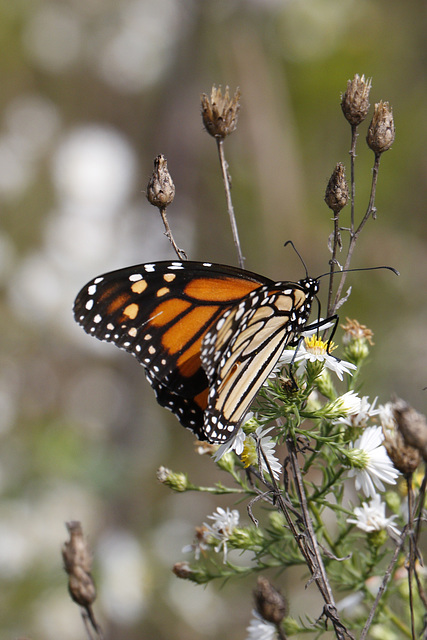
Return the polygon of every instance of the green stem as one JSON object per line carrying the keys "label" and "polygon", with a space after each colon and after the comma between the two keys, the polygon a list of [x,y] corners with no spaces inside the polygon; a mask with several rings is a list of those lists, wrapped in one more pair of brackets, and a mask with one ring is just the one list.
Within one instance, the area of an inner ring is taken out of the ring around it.
{"label": "green stem", "polygon": [[334,485],[335,485],[337,481],[346,469],[342,468],[329,480],[327,484],[320,488],[308,498],[310,505],[318,499]]}
{"label": "green stem", "polygon": [[412,634],[410,629],[403,623],[402,619],[395,614],[390,608],[389,606],[384,607],[384,611],[389,619],[393,622],[398,629],[408,638],[412,638]]}

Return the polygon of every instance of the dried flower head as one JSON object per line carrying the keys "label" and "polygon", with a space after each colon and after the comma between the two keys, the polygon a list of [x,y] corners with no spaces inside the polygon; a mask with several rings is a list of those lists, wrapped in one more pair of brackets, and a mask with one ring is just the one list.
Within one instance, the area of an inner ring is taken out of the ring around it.
{"label": "dried flower head", "polygon": [[345,175],[345,169],[343,163],[337,163],[337,164],[329,180],[325,194],[325,201],[328,207],[336,214],[337,214],[348,204],[349,192],[348,184]]}
{"label": "dried flower head", "polygon": [[375,154],[380,154],[390,149],[395,139],[395,129],[392,109],[389,105],[389,103],[380,101],[378,104],[375,104],[374,114],[367,133],[367,144]]}
{"label": "dried flower head", "polygon": [[185,562],[179,562],[174,564],[172,571],[178,578],[185,579],[191,578],[193,574],[193,571],[190,566],[188,562],[184,561]]}
{"label": "dried flower head", "polygon": [[238,114],[240,107],[240,92],[237,88],[233,98],[230,98],[228,85],[223,96],[221,86],[217,87],[212,86],[210,101],[207,94],[202,94],[201,98],[202,114],[203,123],[208,133],[214,137],[219,138],[224,138],[235,130],[237,125]]}
{"label": "dried flower head", "polygon": [[341,104],[342,110],[347,121],[352,125],[357,126],[365,119],[368,113],[370,105],[369,102],[369,95],[371,87],[371,79],[365,79],[363,74],[361,78],[357,73],[353,79],[348,81],[346,91],[342,97]]}
{"label": "dried flower head", "polygon": [[277,591],[266,577],[258,576],[257,585],[254,591],[255,606],[257,611],[263,619],[276,625],[280,624],[287,614],[288,609],[288,605],[286,600],[278,590]]}
{"label": "dried flower head", "polygon": [[392,403],[388,403],[380,408],[380,416],[384,437],[383,443],[391,460],[396,469],[405,475],[415,472],[421,461],[420,451],[406,442],[398,426],[395,416]]}
{"label": "dried flower head", "polygon": [[374,344],[373,339],[373,332],[365,325],[361,324],[355,319],[351,319],[346,316],[346,324],[340,325],[345,332],[343,339],[344,344],[347,344],[353,341],[358,340],[366,340],[372,347]]}
{"label": "dried flower head", "polygon": [[160,209],[165,209],[168,205],[172,203],[175,195],[175,187],[167,167],[167,160],[163,155],[159,155],[154,160],[154,170],[148,183],[146,195],[149,202]]}
{"label": "dried flower head", "polygon": [[425,416],[419,413],[409,405],[403,399],[396,399],[392,404],[393,413],[399,430],[407,444],[417,449],[427,463],[427,425]]}
{"label": "dried flower head", "polygon": [[71,539],[63,544],[62,550],[62,554],[64,562],[64,567],[69,577],[69,591],[72,599],[78,604],[86,608],[90,606],[96,598],[96,589],[91,574],[92,562],[92,558],[88,548],[87,542],[83,535],[82,528],[80,522],[74,521],[66,523],[66,525]]}

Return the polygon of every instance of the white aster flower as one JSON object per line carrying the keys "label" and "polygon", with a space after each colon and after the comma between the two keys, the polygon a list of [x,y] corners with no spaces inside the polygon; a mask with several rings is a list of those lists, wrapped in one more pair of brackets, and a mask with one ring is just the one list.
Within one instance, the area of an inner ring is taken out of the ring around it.
{"label": "white aster flower", "polygon": [[227,507],[226,511],[222,507],[218,507],[215,513],[206,517],[214,522],[211,524],[204,523],[204,526],[212,536],[221,542],[215,547],[215,551],[218,552],[223,548],[224,560],[225,563],[227,559],[227,541],[239,523],[239,512],[236,510],[231,510]]}
{"label": "white aster flower", "polygon": [[361,507],[354,508],[354,516],[347,519],[348,523],[356,524],[356,526],[364,531],[369,532],[377,531],[389,528],[391,530],[397,535],[401,535],[398,529],[393,523],[397,516],[395,515],[387,518],[385,514],[386,505],[378,494],[375,494],[370,502],[364,502]]}
{"label": "white aster flower", "polygon": [[345,416],[348,416],[356,414],[359,412],[361,405],[361,398],[359,398],[358,394],[352,390],[345,393],[337,398],[327,406],[328,412],[334,413],[345,414]]}
{"label": "white aster flower", "polygon": [[336,421],[351,427],[366,427],[368,422],[370,418],[379,414],[381,409],[381,407],[377,409],[375,407],[377,401],[376,397],[372,403],[369,402],[369,396],[363,396],[360,400],[360,406],[358,411],[345,417],[341,418]]}
{"label": "white aster flower", "polygon": [[279,368],[285,364],[293,362],[299,365],[296,372],[300,376],[304,371],[308,362],[313,362],[318,361],[323,362],[325,367],[336,373],[339,379],[343,381],[343,374],[346,373],[352,375],[352,370],[358,369],[355,365],[344,360],[340,360],[328,353],[328,342],[325,342],[313,335],[311,338],[305,338],[303,342],[299,345],[295,355],[295,349],[288,349],[283,352],[275,369]]}
{"label": "white aster flower", "polygon": [[349,472],[349,477],[355,477],[355,482],[356,490],[362,490],[367,497],[375,497],[377,488],[380,492],[385,490],[383,483],[391,484],[395,484],[399,473],[394,467],[387,453],[385,448],[382,444],[384,437],[381,427],[372,426],[365,429],[360,437],[350,446],[349,457],[350,463],[352,467]]}
{"label": "white aster flower", "polygon": [[[245,468],[257,464],[259,459],[261,464],[261,468],[264,473],[269,473],[269,466],[274,477],[278,480],[282,471],[282,467],[275,455],[275,449],[276,443],[268,434],[273,428],[264,429],[261,425],[256,430],[254,435],[250,435],[246,437],[241,458],[244,463]],[[266,461],[268,461],[268,466]]]}
{"label": "white aster flower", "polygon": [[212,459],[216,462],[221,459],[223,455],[233,450],[240,456],[243,451],[244,443],[246,436],[241,426],[231,439],[219,446]]}
{"label": "white aster flower", "polygon": [[253,617],[247,629],[246,640],[274,640],[277,636],[277,632],[276,627],[272,624],[266,621],[253,609]]}

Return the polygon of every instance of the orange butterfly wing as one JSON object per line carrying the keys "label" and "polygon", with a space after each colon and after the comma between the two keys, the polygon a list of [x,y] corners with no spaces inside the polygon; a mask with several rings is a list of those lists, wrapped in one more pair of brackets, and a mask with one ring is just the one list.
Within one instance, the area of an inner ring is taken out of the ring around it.
{"label": "orange butterfly wing", "polygon": [[105,274],[90,281],[79,293],[74,304],[75,319],[87,333],[101,340],[111,342],[135,356],[145,369],[147,377],[155,392],[159,404],[171,410],[185,427],[189,428],[201,439],[207,439],[203,424],[209,389],[208,380],[200,359],[203,338],[208,330],[224,311],[235,305],[253,291],[263,285],[273,285],[272,281],[260,275],[228,266],[187,261],[189,262],[159,262],[130,267]]}

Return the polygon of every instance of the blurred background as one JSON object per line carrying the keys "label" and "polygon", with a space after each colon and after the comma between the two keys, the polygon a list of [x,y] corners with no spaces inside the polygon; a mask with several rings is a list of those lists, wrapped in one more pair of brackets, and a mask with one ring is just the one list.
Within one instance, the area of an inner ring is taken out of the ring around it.
{"label": "blurred background", "polygon": [[[393,106],[397,131],[395,146],[383,156],[379,175],[376,222],[370,221],[359,240],[352,266],[392,265],[402,273],[399,279],[387,271],[351,274],[352,295],[340,315],[354,317],[374,330],[375,343],[363,393],[386,403],[394,392],[425,413],[427,392],[425,320],[427,271],[426,162],[426,5],[412,0],[135,0],[1,0],[0,5],[0,293],[0,636],[71,640],[85,637],[77,608],[68,597],[60,552],[67,520],[81,520],[95,554],[95,571],[99,594],[95,609],[107,638],[241,639],[250,620],[254,579],[202,589],[178,580],[170,570],[174,562],[190,558],[181,549],[192,541],[194,531],[216,507],[234,504],[202,495],[174,495],[155,479],[160,464],[187,472],[192,480],[206,485],[224,478],[211,461],[196,454],[192,435],[158,405],[136,361],[113,347],[89,338],[73,321],[71,308],[77,291],[96,274],[132,264],[174,257],[156,210],[149,206],[143,194],[157,153],[165,154],[178,192],[168,214],[177,242],[191,258],[236,264],[214,141],[202,130],[199,97],[215,83],[242,91],[239,127],[225,144],[233,182],[233,197],[247,268],[275,279],[297,279],[305,275],[299,261],[283,242],[293,239],[313,276],[327,270],[331,213],[323,201],[325,187],[336,162],[347,164],[351,130],[340,112],[340,95],[355,72],[373,78],[370,104],[387,99]],[[367,126],[361,128],[356,171],[357,217],[363,216],[368,201],[373,155],[363,142]],[[304,606],[284,576],[276,581],[291,598],[293,615],[304,614]],[[243,524],[247,519],[244,504],[239,506]]]}

